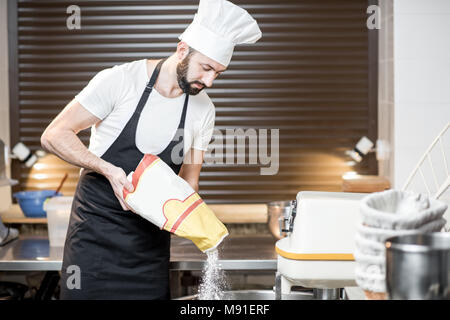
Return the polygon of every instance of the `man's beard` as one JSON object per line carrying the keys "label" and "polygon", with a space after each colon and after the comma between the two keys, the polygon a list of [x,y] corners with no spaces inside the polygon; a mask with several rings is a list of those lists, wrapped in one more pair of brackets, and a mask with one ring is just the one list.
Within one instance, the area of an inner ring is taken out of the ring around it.
{"label": "man's beard", "polygon": [[[197,95],[200,91],[204,89],[205,85],[202,83],[198,81],[194,81],[190,82],[187,81],[187,76],[189,64],[190,57],[189,55],[179,63],[178,64],[176,68],[177,74],[177,78],[178,84],[184,93],[191,95]],[[196,84],[203,86],[201,87],[203,88],[196,88],[191,85]]]}

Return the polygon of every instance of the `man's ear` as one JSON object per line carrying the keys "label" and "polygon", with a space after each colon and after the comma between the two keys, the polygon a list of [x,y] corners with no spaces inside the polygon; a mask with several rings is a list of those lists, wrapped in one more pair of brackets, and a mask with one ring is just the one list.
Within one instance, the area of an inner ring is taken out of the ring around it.
{"label": "man's ear", "polygon": [[179,61],[180,61],[187,57],[187,56],[189,52],[189,47],[186,42],[182,41],[180,41],[177,45],[177,57]]}

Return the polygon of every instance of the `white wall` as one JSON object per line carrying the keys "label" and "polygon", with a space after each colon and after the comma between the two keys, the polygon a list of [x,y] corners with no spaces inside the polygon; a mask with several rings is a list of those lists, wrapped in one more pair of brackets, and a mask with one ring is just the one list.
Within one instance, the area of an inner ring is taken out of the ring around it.
{"label": "white wall", "polygon": [[[395,147],[394,134],[394,66],[393,19],[393,4],[392,0],[385,0],[379,2],[381,10],[381,27],[379,31],[379,59],[378,68],[379,72],[378,83],[378,138],[389,142],[392,148]],[[395,154],[391,154],[391,158],[379,162],[379,175],[388,178],[393,184]]]}
{"label": "white wall", "polygon": [[[8,50],[7,27],[7,1],[0,1],[0,137],[8,146],[10,137],[9,132],[9,98],[8,75]],[[11,202],[10,187],[0,187],[0,212],[6,209],[10,206]],[[8,177],[10,173],[8,167]]]}
{"label": "white wall", "polygon": [[400,189],[424,152],[445,125],[450,119],[450,0],[395,0],[393,9],[394,37],[394,138],[394,155],[393,186]]}

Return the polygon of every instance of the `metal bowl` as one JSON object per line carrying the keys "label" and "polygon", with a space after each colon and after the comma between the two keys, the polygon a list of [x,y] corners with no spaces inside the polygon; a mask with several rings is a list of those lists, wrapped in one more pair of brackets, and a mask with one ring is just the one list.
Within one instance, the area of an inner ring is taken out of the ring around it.
{"label": "metal bowl", "polygon": [[269,230],[275,239],[279,240],[285,237],[286,235],[285,233],[280,231],[280,220],[289,218],[291,207],[292,201],[275,201],[268,203],[268,226]]}
{"label": "metal bowl", "polygon": [[438,300],[445,299],[450,300],[450,233],[440,232],[435,232],[431,233],[420,233],[393,237],[386,240],[386,282],[387,292],[390,299]]}
{"label": "metal bowl", "polygon": [[[224,300],[275,300],[275,292],[272,290],[233,290],[229,291],[224,291]],[[311,300],[314,298],[312,290],[306,290],[303,292],[293,292],[289,294],[282,295],[282,300]],[[173,299],[176,300],[196,300],[198,295],[191,295]]]}

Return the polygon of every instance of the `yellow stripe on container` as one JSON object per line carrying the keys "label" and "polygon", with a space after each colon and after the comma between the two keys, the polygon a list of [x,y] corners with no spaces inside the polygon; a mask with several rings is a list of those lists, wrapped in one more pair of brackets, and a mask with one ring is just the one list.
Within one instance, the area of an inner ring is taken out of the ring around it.
{"label": "yellow stripe on container", "polygon": [[353,254],[339,253],[315,253],[317,254],[311,253],[292,253],[284,251],[275,246],[276,252],[282,257],[294,260],[310,260],[329,261],[327,260],[334,261],[354,261],[354,257]]}

